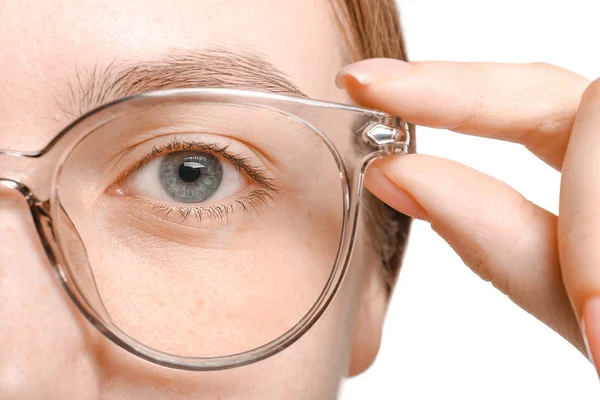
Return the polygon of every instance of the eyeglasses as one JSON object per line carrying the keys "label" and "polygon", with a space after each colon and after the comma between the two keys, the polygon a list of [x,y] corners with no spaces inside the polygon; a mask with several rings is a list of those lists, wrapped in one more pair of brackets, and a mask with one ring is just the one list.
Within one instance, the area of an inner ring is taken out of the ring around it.
{"label": "eyeglasses", "polygon": [[[348,266],[356,230],[364,171],[374,158],[408,151],[410,137],[406,123],[396,117],[368,109],[280,95],[228,89],[209,88],[156,91],[119,100],[90,111],[63,130],[42,151],[33,153],[0,149],[0,164],[18,167],[11,171],[1,167],[0,185],[21,192],[27,200],[42,244],[59,280],[80,311],[108,339],[136,356],[163,366],[187,370],[219,370],[253,363],[289,347],[315,323],[334,297]],[[356,164],[350,179],[345,163]]]}

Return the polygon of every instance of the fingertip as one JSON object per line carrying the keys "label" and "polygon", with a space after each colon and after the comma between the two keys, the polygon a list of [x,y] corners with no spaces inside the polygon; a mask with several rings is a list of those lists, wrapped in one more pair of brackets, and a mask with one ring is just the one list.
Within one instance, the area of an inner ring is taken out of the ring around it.
{"label": "fingertip", "polygon": [[354,103],[360,106],[384,111],[408,119],[422,106],[424,97],[429,101],[433,101],[431,97],[431,90],[424,86],[419,71],[418,64],[396,59],[377,58],[364,60],[347,65],[337,74],[335,82],[337,87],[345,90]]}
{"label": "fingertip", "polygon": [[381,58],[372,58],[355,62],[344,67],[338,74],[336,78],[336,84],[343,89],[346,77],[350,77],[357,81],[360,85],[367,85],[397,80],[411,72],[412,68],[410,63],[399,59]]}
{"label": "fingertip", "polygon": [[430,221],[429,215],[423,206],[404,188],[395,181],[391,180],[378,166],[373,166],[367,170],[365,177],[365,185],[368,190],[381,200],[398,211],[413,218],[426,221]]}
{"label": "fingertip", "polygon": [[600,98],[600,78],[597,78],[588,85],[582,94],[582,100],[596,100]]}
{"label": "fingertip", "polygon": [[413,68],[410,63],[397,59],[375,58],[360,61],[347,65],[337,74],[335,82],[337,87],[341,89],[345,89],[355,103],[365,107],[378,108],[380,107],[377,100],[378,96],[374,94],[372,88],[378,84],[390,85],[403,77],[408,75]]}
{"label": "fingertip", "polygon": [[335,82],[337,87],[341,89],[347,89],[353,86],[356,87],[360,87],[368,85],[372,83],[370,75],[365,73],[364,74],[359,72],[355,74],[349,73],[347,70],[343,69],[337,74]]}

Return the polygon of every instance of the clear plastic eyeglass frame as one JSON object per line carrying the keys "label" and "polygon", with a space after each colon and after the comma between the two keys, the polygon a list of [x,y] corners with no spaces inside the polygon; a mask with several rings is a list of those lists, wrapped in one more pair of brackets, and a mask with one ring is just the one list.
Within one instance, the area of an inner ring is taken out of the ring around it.
{"label": "clear plastic eyeglass frame", "polygon": [[[156,364],[177,369],[197,371],[221,370],[253,363],[278,353],[298,340],[318,319],[330,303],[341,284],[349,264],[355,236],[365,169],[374,159],[396,153],[407,153],[410,139],[408,124],[399,118],[381,112],[358,107],[269,93],[217,88],[165,90],[145,93],[118,100],[94,109],[76,120],[59,133],[45,148],[37,152],[24,152],[0,149],[0,187],[21,192],[27,202],[40,239],[55,274],[71,299],[92,325],[111,341],[132,354]],[[71,266],[64,255],[65,244],[55,226],[59,206],[57,199],[57,178],[66,159],[77,144],[94,131],[114,119],[126,115],[140,105],[159,105],[165,102],[185,102],[247,107],[285,115],[313,130],[329,150],[339,169],[343,199],[341,239],[334,266],[323,290],[312,307],[297,324],[280,337],[260,347],[233,355],[214,357],[190,357],[171,354],[157,350],[137,341],[115,326],[99,299],[84,295],[75,276],[82,266]],[[350,176],[342,157],[332,139],[326,135],[332,127],[353,127],[344,137],[360,150],[357,165]]]}

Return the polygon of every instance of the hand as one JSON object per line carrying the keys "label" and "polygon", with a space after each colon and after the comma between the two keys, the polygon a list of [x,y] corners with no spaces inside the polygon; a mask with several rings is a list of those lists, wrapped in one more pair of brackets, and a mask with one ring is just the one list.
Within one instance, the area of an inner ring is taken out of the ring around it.
{"label": "hand", "polygon": [[[338,85],[345,88],[356,103],[390,112],[414,124],[447,129],[458,132],[520,143],[552,167],[562,172],[558,217],[529,201],[509,186],[491,177],[453,161],[431,156],[415,154],[388,157],[376,161],[368,170],[365,184],[371,192],[397,210],[413,217],[429,221],[433,229],[447,241],[471,269],[511,298],[516,303],[563,336],[582,352],[592,354],[595,365],[600,366],[600,79],[594,82],[567,70],[544,63],[519,64],[439,62],[406,62],[386,59],[373,59],[351,64],[338,74]],[[589,351],[585,345],[585,335],[589,343]]]}

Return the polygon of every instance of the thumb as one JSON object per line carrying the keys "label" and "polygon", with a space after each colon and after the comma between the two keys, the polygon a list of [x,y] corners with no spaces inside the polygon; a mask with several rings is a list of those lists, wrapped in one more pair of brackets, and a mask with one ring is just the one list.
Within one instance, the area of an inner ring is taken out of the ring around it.
{"label": "thumb", "polygon": [[556,216],[530,202],[511,187],[487,175],[450,160],[419,154],[410,154],[387,157],[377,160],[368,168],[365,178],[365,185],[369,191],[392,207],[412,217],[430,222],[433,229],[446,240],[469,267],[485,280],[489,281],[525,310],[533,314],[581,350],[585,351],[579,328],[563,285],[558,259],[556,232]]}

